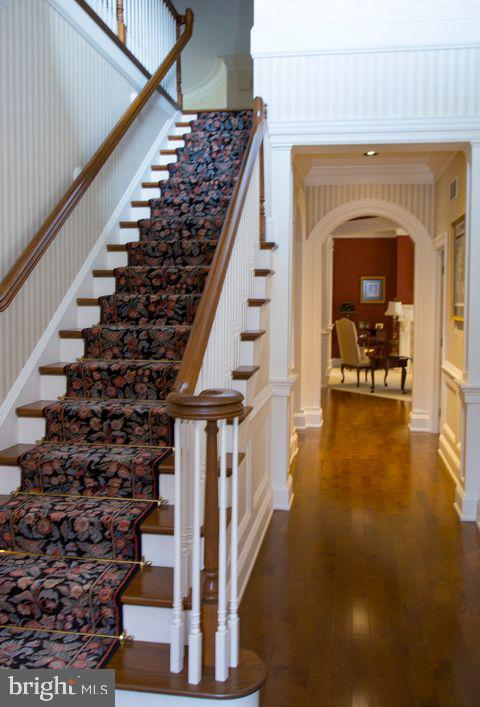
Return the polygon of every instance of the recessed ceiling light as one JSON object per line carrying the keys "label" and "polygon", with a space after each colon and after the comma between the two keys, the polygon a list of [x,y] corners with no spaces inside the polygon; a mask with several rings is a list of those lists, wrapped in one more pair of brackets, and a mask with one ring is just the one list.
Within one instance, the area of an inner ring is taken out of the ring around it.
{"label": "recessed ceiling light", "polygon": [[378,155],[378,154],[379,153],[374,150],[369,150],[364,153],[364,156],[369,157],[374,157]]}

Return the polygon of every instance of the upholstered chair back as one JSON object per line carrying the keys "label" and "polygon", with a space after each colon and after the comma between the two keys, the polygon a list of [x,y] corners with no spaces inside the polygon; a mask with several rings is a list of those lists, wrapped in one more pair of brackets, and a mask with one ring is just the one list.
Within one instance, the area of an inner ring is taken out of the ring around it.
{"label": "upholstered chair back", "polygon": [[353,321],[347,318],[341,318],[335,322],[335,325],[342,363],[348,365],[356,366],[360,365],[363,359],[361,350],[358,343],[358,336],[356,327]]}

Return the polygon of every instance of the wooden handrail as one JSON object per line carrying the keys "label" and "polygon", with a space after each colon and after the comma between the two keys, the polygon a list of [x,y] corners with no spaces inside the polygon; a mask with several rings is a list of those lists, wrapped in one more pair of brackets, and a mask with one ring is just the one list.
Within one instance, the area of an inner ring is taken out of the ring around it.
{"label": "wooden handrail", "polygon": [[192,327],[174,389],[178,394],[193,395],[200,371],[228,267],[250,182],[256,161],[263,143],[264,134],[265,106],[263,100],[258,97],[254,99],[253,114],[253,126],[239,175],[227,213],[206,283]]}
{"label": "wooden handrail", "polygon": [[188,7],[182,19],[184,30],[175,45],[106,138],[57,204],[0,284],[0,311],[5,310],[12,301],[76,207],[80,200],[148,101],[172,66],[192,36],[194,19],[193,12]]}

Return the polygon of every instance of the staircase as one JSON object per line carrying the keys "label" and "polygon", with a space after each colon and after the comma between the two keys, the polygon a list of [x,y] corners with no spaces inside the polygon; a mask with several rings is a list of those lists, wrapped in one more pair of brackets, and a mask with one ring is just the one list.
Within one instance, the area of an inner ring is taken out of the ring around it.
{"label": "staircase", "polygon": [[[1,490],[0,521],[0,666],[15,668],[115,668],[119,704],[136,703],[154,693],[199,698],[249,700],[264,681],[263,663],[253,654],[244,650],[221,681],[208,659],[194,682],[183,664],[183,645],[187,639],[189,620],[175,622],[194,605],[193,623],[200,632],[200,575],[211,544],[211,518],[193,520],[194,569],[184,572],[192,550],[185,551],[185,517],[191,512],[188,502],[179,516],[179,445],[182,424],[177,418],[175,434],[169,397],[174,392],[181,418],[181,365],[193,356],[202,322],[201,300],[212,281],[212,265],[226,249],[219,239],[234,216],[232,205],[252,142],[253,111],[183,113],[143,188],[141,198],[131,201],[137,220],[120,222],[121,242],[107,245],[108,268],[93,270],[95,296],[77,299],[79,328],[59,330],[63,360],[39,367],[46,399],[18,407],[20,442],[0,452]],[[230,417],[229,455],[223,442],[206,464],[206,489],[213,488],[213,515],[227,512],[227,478],[236,478],[245,456],[238,443],[238,425],[248,418],[261,365],[258,344],[264,336],[272,244],[257,239],[258,254],[252,254],[253,290],[248,294],[245,326],[232,337],[232,352],[226,360],[237,360],[235,367],[218,373],[219,381],[241,393]],[[171,666],[172,620],[178,629],[182,647],[177,668]],[[225,482],[223,500],[216,501],[218,473]],[[198,412],[184,418],[204,424],[207,419]],[[236,534],[237,512],[234,508],[223,516],[228,526],[233,511]],[[195,560],[195,527],[199,543]],[[199,504],[200,483],[194,496]]]}

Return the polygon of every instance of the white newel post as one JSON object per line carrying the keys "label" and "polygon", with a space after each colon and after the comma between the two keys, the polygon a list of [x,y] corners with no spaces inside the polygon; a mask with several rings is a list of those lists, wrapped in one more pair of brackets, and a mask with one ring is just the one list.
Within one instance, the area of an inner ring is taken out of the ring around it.
{"label": "white newel post", "polygon": [[273,503],[275,509],[289,510],[292,499],[292,480],[289,472],[290,454],[290,397],[293,381],[289,376],[291,320],[292,274],[291,262],[293,230],[292,226],[293,206],[291,155],[291,146],[272,146],[270,154],[269,183],[270,202],[267,206],[270,216],[267,220],[267,240],[276,242],[278,248],[275,253],[274,266],[275,276],[272,282],[270,313],[270,364],[271,386],[273,392],[272,403],[271,452]]}
{"label": "white newel post", "polygon": [[471,157],[468,165],[467,196],[467,236],[465,286],[464,358],[466,384],[460,385],[460,391],[463,407],[462,446],[462,475],[465,489],[457,488],[456,505],[463,521],[478,521],[480,516],[480,386],[480,280],[478,276],[480,266],[480,142],[471,143]]}

